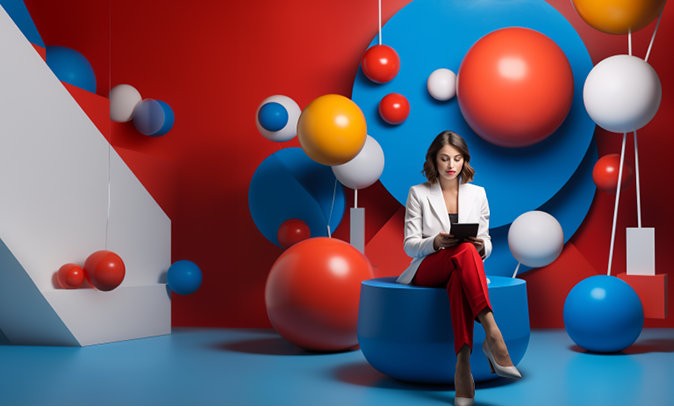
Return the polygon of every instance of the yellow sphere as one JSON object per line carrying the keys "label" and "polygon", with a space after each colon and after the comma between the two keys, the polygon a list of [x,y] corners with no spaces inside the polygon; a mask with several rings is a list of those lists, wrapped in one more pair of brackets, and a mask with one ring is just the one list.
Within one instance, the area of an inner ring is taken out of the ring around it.
{"label": "yellow sphere", "polygon": [[580,16],[587,24],[600,31],[611,34],[627,34],[630,28],[633,33],[647,26],[655,19],[656,19],[664,7],[666,0],[572,0],[575,9]]}
{"label": "yellow sphere", "polygon": [[340,95],[329,94],[319,97],[310,103],[303,111],[298,121],[297,130],[298,139],[305,153],[316,162],[329,166],[340,165],[352,160],[361,150],[365,143],[367,135],[367,129],[365,117],[359,107],[350,99]]}

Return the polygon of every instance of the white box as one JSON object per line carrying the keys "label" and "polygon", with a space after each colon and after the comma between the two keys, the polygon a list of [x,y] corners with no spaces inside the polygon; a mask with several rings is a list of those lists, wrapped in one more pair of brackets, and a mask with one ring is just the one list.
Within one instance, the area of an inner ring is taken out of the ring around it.
{"label": "white box", "polygon": [[629,275],[655,275],[655,228],[626,228],[626,235],[627,240],[626,249],[626,273]]}

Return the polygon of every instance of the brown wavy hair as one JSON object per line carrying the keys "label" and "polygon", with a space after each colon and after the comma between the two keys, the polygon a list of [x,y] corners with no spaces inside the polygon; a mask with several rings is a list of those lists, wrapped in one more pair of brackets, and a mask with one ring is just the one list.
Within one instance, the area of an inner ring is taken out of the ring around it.
{"label": "brown wavy hair", "polygon": [[438,178],[438,172],[436,162],[438,152],[446,145],[450,145],[457,149],[463,156],[464,162],[460,175],[462,184],[470,182],[474,179],[475,172],[474,168],[469,164],[470,160],[470,154],[466,142],[461,136],[454,132],[450,131],[443,131],[435,138],[429,147],[426,156],[426,160],[421,172],[431,184],[437,182]]}

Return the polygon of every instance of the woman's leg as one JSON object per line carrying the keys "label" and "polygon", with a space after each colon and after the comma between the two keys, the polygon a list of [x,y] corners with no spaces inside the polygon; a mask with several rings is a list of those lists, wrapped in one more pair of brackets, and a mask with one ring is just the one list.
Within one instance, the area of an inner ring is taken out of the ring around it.
{"label": "woman's leg", "polygon": [[485,330],[486,336],[486,340],[490,348],[492,355],[497,363],[502,366],[514,366],[511,360],[501,332],[496,323],[491,310],[489,309],[485,309],[478,314],[478,318]]}

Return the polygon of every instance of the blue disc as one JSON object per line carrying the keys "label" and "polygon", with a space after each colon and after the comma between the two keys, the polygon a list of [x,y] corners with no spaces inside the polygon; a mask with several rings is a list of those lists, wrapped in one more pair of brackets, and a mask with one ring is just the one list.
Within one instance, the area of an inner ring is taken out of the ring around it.
{"label": "blue disc", "polygon": [[[358,69],[351,96],[364,113],[368,124],[368,134],[375,138],[383,148],[387,164],[380,178],[383,185],[401,204],[405,204],[410,186],[426,181],[421,172],[426,152],[431,142],[442,130],[453,130],[465,138],[471,153],[471,164],[476,170],[475,183],[486,189],[491,211],[490,226],[494,228],[510,224],[521,214],[541,207],[560,191],[576,171],[585,156],[593,136],[595,125],[585,110],[583,100],[583,83],[594,65],[580,37],[569,22],[548,3],[537,0],[414,0],[386,23],[386,44],[396,50],[401,60],[401,68],[396,78],[386,84],[374,84]],[[443,102],[435,100],[427,91],[426,83],[430,73],[442,67],[457,73],[464,56],[471,46],[483,36],[495,30],[512,26],[524,27],[538,31],[553,40],[565,54],[572,68],[574,81],[574,96],[569,114],[558,130],[545,140],[535,145],[522,148],[505,148],[490,144],[474,133],[462,116],[456,98]],[[411,104],[411,113],[404,123],[393,127],[382,120],[378,112],[379,101],[387,94],[396,92],[405,96]]]}
{"label": "blue disc", "polygon": [[265,129],[269,131],[278,131],[282,129],[287,125],[289,118],[288,113],[284,106],[275,102],[265,103],[259,110],[258,117],[260,125]]}
{"label": "blue disc", "polygon": [[346,200],[341,183],[337,182],[331,167],[320,164],[308,157],[301,148],[294,147],[280,150],[266,158],[259,166],[252,177],[249,189],[249,208],[254,222],[262,234],[270,241],[280,247],[277,236],[278,230],[282,223],[289,219],[301,219],[310,227],[311,237],[328,237],[328,224],[333,232],[340,223],[346,207]]}

